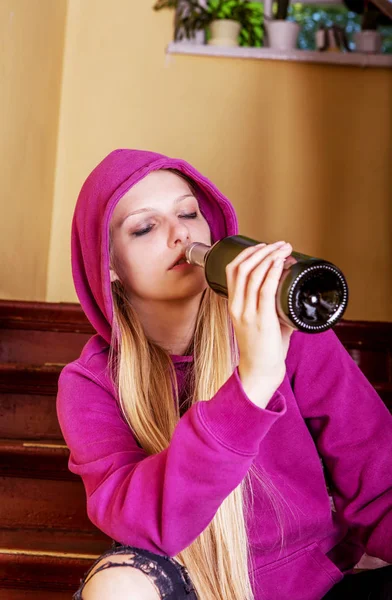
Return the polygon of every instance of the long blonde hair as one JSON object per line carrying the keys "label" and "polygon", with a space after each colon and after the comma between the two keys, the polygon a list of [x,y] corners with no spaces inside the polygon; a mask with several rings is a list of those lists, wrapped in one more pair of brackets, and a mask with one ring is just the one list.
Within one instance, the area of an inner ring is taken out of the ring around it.
{"label": "long blonde hair", "polygon": [[[142,448],[150,455],[158,453],[169,446],[174,430],[180,418],[174,366],[167,351],[147,339],[135,312],[127,301],[120,284],[117,280],[113,285],[114,318],[118,326],[119,339],[112,340],[110,361],[122,411],[132,431]],[[254,600],[248,574],[248,548],[244,512],[244,495],[246,484],[245,479],[223,502],[212,521],[193,543],[176,557],[188,570],[200,600]],[[209,400],[232,374],[234,368],[230,344],[231,336],[226,307],[227,302],[208,289],[202,299],[195,330],[193,349],[194,360],[193,393],[189,401],[189,406],[201,399]]]}

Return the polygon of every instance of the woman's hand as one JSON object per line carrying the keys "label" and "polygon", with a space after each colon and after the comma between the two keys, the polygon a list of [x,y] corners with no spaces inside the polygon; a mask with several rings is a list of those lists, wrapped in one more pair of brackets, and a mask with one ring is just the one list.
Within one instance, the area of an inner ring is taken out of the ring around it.
{"label": "woman's hand", "polygon": [[276,294],[279,281],[283,271],[284,261],[292,252],[292,246],[283,242],[272,244],[261,244],[244,249],[226,268],[228,288],[228,305],[239,349],[240,356],[238,369],[244,390],[251,401],[263,409],[283,380],[286,372],[285,361],[293,328],[280,323],[276,310]]}

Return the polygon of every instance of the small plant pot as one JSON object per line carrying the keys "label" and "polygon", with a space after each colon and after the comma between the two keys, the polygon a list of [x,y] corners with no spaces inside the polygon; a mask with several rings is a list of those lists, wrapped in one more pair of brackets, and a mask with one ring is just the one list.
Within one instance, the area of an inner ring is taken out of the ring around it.
{"label": "small plant pot", "polygon": [[353,37],[355,44],[355,51],[362,53],[381,53],[382,49],[382,36],[378,31],[374,30],[363,30],[354,33]]}
{"label": "small plant pot", "polygon": [[185,38],[181,41],[189,44],[204,45],[205,43],[205,31],[203,30],[198,30],[193,33],[191,38]]}
{"label": "small plant pot", "polygon": [[300,28],[299,24],[291,21],[281,20],[271,20],[265,23],[266,25],[269,43],[269,47],[279,50],[291,50],[296,48]]}
{"label": "small plant pot", "polygon": [[316,47],[317,50],[323,52],[323,51],[332,52],[339,52],[349,50],[348,44],[346,36],[344,29],[335,25],[331,27],[323,27],[318,30],[315,35]]}
{"label": "small plant pot", "polygon": [[229,46],[233,47],[239,45],[239,36],[241,29],[241,24],[233,20],[219,19],[212,22],[210,28],[211,37],[208,42],[209,45],[222,46]]}

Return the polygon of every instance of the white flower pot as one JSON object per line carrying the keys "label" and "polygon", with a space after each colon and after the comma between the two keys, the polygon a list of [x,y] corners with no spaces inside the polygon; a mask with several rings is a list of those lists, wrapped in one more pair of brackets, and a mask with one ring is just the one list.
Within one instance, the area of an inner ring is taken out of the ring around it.
{"label": "white flower pot", "polygon": [[267,30],[269,44],[269,47],[279,50],[291,50],[296,48],[300,28],[299,24],[291,21],[281,20],[271,20],[265,22]]}
{"label": "white flower pot", "polygon": [[221,19],[212,22],[210,26],[211,37],[208,42],[209,45],[224,46],[230,46],[234,47],[239,45],[239,40],[238,40],[241,28],[241,25],[237,21]]}
{"label": "white flower pot", "polygon": [[356,52],[369,53],[381,53],[382,47],[382,36],[378,31],[374,30],[362,30],[354,33],[353,37],[355,44],[355,48]]}

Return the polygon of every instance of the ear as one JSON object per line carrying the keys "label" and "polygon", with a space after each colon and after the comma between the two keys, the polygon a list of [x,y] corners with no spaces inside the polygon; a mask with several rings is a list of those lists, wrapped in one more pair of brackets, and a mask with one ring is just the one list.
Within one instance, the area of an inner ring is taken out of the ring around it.
{"label": "ear", "polygon": [[110,279],[111,283],[112,283],[117,280],[119,280],[119,278],[116,272],[112,269],[110,269]]}

